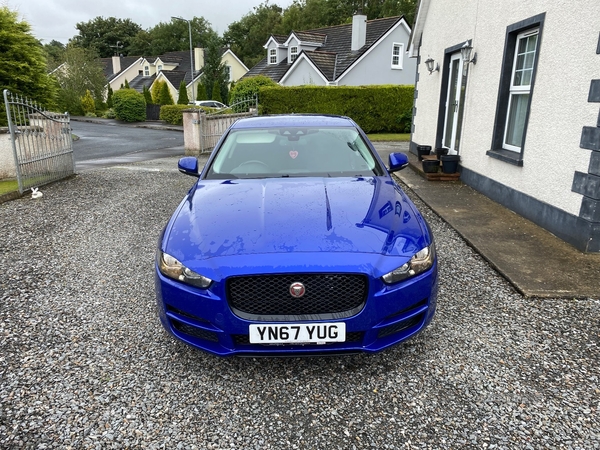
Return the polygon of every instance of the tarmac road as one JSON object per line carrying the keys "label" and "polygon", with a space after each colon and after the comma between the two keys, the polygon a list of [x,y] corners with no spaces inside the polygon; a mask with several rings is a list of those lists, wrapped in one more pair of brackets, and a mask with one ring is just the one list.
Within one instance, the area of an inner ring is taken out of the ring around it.
{"label": "tarmac road", "polygon": [[71,121],[72,133],[80,138],[73,143],[73,153],[77,172],[94,168],[105,167],[132,162],[150,160],[170,156],[184,155],[184,142],[183,133],[179,131],[152,129],[115,125],[108,123],[104,124],[75,121]]}

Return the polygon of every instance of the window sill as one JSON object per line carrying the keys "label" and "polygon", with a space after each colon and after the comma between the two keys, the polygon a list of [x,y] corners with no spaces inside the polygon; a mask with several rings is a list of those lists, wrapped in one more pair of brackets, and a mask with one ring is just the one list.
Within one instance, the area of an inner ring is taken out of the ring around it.
{"label": "window sill", "polygon": [[493,149],[486,152],[486,154],[492,158],[497,159],[502,161],[519,167],[523,167],[523,160],[520,152],[519,153],[503,149]]}
{"label": "window sill", "polygon": [[391,66],[391,69],[394,70],[401,70],[404,69],[400,66]]}

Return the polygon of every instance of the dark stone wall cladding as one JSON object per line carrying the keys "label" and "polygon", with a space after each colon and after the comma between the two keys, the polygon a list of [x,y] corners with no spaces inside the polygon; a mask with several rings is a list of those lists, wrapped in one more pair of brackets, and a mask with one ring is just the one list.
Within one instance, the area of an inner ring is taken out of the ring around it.
{"label": "dark stone wall cladding", "polygon": [[[587,236],[589,244],[587,251],[598,251],[598,240],[600,240],[600,111],[599,113],[596,126],[584,126],[581,134],[580,147],[583,149],[592,150],[587,174],[580,172],[575,172],[571,191],[581,194],[583,197],[580,209],[579,218],[588,224],[589,236]],[[600,103],[600,79],[591,80],[588,98],[588,103]],[[600,36],[596,50],[596,54],[600,54]]]}

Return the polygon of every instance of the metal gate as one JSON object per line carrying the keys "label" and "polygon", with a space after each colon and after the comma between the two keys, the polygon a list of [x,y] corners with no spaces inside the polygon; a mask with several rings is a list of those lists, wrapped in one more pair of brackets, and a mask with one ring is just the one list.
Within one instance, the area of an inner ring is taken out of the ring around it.
{"label": "metal gate", "polygon": [[6,89],[3,92],[14,155],[16,173],[20,194],[24,193],[26,190],[68,177],[74,173],[74,166],[70,120],[68,113],[62,114],[45,111],[34,102],[22,96],[15,95]]}
{"label": "metal gate", "polygon": [[218,110],[205,114],[201,114],[200,119],[200,152],[205,153],[210,151],[214,148],[221,137],[228,128],[236,121],[242,117],[255,116],[258,114],[258,96],[254,95],[229,106],[227,112],[233,111],[233,114],[223,113],[223,110]]}

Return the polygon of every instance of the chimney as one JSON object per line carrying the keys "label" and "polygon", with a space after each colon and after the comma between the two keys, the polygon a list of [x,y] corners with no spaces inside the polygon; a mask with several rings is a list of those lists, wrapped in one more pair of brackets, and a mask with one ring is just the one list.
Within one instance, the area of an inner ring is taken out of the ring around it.
{"label": "chimney", "polygon": [[121,65],[120,56],[113,56],[112,59],[113,74],[116,74],[120,72],[121,70]]}
{"label": "chimney", "polygon": [[366,43],[366,28],[367,16],[362,14],[362,10],[360,10],[353,16],[352,23],[352,33],[351,50],[354,51],[358,50],[363,47]]}
{"label": "chimney", "polygon": [[204,66],[204,49],[202,48],[194,48],[194,71],[199,71],[200,69],[201,71]]}

